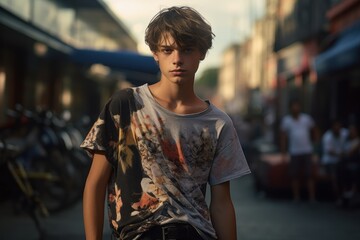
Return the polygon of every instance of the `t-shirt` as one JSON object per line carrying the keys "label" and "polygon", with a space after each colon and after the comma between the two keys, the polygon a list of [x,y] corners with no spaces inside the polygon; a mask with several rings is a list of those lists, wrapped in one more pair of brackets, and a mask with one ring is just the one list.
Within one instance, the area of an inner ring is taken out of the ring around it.
{"label": "t-shirt", "polygon": [[[344,150],[343,150],[345,155],[348,156],[349,156],[354,153],[351,152],[356,151],[360,145],[360,138],[355,138],[349,139],[349,138],[345,141],[344,146]],[[354,154],[359,154],[360,152],[358,151]]]}
{"label": "t-shirt", "polygon": [[344,150],[345,142],[348,135],[348,133],[347,129],[343,128],[340,131],[339,136],[335,136],[332,130],[329,130],[325,132],[322,138],[322,147],[323,153],[322,158],[321,160],[322,164],[335,164],[340,160],[340,156]]}
{"label": "t-shirt", "polygon": [[313,150],[313,148],[310,134],[311,130],[314,126],[314,122],[312,118],[307,114],[301,113],[296,119],[289,115],[285,116],[281,124],[281,129],[287,133],[289,141],[289,151],[290,155],[294,155],[311,154]]}
{"label": "t-shirt", "polygon": [[208,207],[205,200],[206,184],[216,185],[244,175],[250,172],[235,130],[229,117],[209,102],[207,109],[202,112],[191,114],[177,114],[166,109],[156,102],[146,84],[142,86],[121,90],[114,94],[103,109],[99,117],[88,134],[81,146],[91,153],[98,152],[104,152],[113,169],[108,186],[108,212],[110,224],[115,236],[121,239],[136,239],[140,234],[153,226],[176,222],[187,222],[194,226],[204,239],[215,239],[216,235],[211,222]]}

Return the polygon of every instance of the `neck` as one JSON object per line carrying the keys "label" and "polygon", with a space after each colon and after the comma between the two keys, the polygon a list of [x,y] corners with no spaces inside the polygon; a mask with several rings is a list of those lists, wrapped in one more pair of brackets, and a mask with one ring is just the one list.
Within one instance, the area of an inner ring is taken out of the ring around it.
{"label": "neck", "polygon": [[154,84],[149,87],[153,95],[157,98],[161,98],[161,100],[168,102],[186,103],[187,102],[193,101],[193,100],[198,97],[195,95],[193,87],[193,83],[182,83],[184,84],[169,83],[165,81],[159,81],[158,83]]}
{"label": "neck", "polygon": [[205,110],[209,106],[205,102],[198,98],[194,92],[193,87],[191,86],[185,87],[187,86],[170,83],[171,84],[165,83],[161,81],[148,87],[154,98],[160,105],[169,110],[176,113],[183,114],[197,113]]}
{"label": "neck", "polygon": [[293,118],[297,119],[299,117],[300,113],[293,113],[292,116]]}

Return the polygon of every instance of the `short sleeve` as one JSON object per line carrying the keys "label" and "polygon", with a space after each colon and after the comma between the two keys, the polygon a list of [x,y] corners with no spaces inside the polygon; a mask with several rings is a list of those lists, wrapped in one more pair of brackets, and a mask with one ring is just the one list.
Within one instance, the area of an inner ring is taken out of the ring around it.
{"label": "short sleeve", "polygon": [[322,139],[322,147],[325,153],[327,153],[333,148],[333,144],[331,136],[331,133],[327,131],[323,136]]}
{"label": "short sleeve", "polygon": [[215,185],[237,178],[250,173],[250,170],[244,154],[234,127],[231,121],[225,124],[220,134],[218,145],[215,155],[209,178],[209,185]]}
{"label": "short sleeve", "polygon": [[119,108],[117,103],[111,98],[104,107],[101,112],[98,118],[90,130],[82,143],[80,147],[86,150],[91,157],[92,157],[94,153],[103,153],[111,164],[115,164],[116,160],[116,151],[118,139],[118,135],[119,123],[118,125],[119,117]]}

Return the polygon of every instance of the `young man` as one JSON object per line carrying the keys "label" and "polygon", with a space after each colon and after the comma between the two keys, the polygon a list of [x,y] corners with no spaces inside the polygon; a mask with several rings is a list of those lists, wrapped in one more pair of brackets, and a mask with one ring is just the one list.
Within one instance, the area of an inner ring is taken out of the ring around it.
{"label": "young man", "polygon": [[[107,186],[109,219],[114,239],[184,239],[188,240],[209,239],[236,240],[236,226],[234,209],[230,194],[230,180],[244,175],[250,172],[233,125],[229,117],[207,101],[203,101],[196,96],[193,87],[195,74],[199,65],[212,45],[213,34],[209,25],[194,9],[187,7],[173,7],[163,10],[154,17],[148,26],[145,39],[161,69],[161,80],[152,86],[145,85],[116,92],[106,105],[82,145],[86,149],[93,155],[93,162],[85,185],[83,207],[86,239],[102,239],[104,213],[103,209]],[[209,210],[205,200],[205,194],[207,182],[211,185],[211,202]]]}
{"label": "young man", "polygon": [[312,153],[313,155],[313,143],[312,139],[316,140],[318,138],[317,133],[313,119],[307,114],[301,112],[301,105],[298,99],[290,101],[290,114],[283,118],[281,124],[281,138],[280,145],[284,160],[288,150],[290,155],[289,170],[289,174],[291,178],[291,184],[293,196],[293,200],[297,203],[300,199],[301,178],[304,177],[307,182],[308,197],[310,202],[315,202],[315,188],[314,175],[312,170],[313,166]]}

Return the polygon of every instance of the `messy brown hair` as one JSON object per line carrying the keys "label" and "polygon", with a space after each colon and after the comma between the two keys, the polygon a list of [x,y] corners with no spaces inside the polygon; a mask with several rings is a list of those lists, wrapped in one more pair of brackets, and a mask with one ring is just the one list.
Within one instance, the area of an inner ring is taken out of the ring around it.
{"label": "messy brown hair", "polygon": [[174,39],[177,45],[181,48],[192,46],[197,47],[204,55],[212,46],[212,40],[215,36],[210,26],[203,17],[202,15],[192,8],[183,6],[184,7],[172,7],[163,9],[153,17],[148,26],[145,33],[145,43],[149,46],[151,51],[155,52],[158,51],[158,47],[162,37],[166,37],[166,33],[170,34]]}

